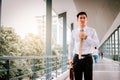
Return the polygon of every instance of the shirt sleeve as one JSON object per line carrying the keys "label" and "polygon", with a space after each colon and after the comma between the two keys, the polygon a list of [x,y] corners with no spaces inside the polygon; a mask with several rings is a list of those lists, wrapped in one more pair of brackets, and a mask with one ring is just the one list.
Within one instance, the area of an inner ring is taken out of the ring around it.
{"label": "shirt sleeve", "polygon": [[98,47],[99,43],[99,40],[96,32],[94,28],[93,30],[93,32],[92,36],[87,36],[86,42],[90,45],[94,47]]}
{"label": "shirt sleeve", "polygon": [[69,44],[68,53],[68,59],[72,59],[73,57],[74,44],[75,43],[73,35],[74,33],[74,29],[71,34],[71,38],[69,39],[71,39]]}

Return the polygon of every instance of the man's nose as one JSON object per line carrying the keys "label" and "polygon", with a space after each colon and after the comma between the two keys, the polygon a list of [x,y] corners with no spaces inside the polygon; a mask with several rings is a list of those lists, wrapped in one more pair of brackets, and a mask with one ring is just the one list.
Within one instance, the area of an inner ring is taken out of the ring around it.
{"label": "man's nose", "polygon": [[84,17],[83,19],[82,17],[81,21],[85,21]]}

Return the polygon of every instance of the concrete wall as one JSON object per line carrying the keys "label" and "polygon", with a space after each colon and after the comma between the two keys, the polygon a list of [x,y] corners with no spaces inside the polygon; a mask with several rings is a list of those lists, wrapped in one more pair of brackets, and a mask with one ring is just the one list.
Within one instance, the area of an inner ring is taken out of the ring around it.
{"label": "concrete wall", "polygon": [[103,38],[100,44],[101,45],[111,34],[120,24],[120,11],[119,13],[114,21],[112,25],[109,29],[108,31]]}

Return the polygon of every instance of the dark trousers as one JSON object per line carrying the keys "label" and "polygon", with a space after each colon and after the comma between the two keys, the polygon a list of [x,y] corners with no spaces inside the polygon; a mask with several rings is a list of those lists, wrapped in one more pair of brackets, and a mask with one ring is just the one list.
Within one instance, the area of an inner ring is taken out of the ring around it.
{"label": "dark trousers", "polygon": [[81,55],[85,58],[79,60],[78,58],[78,54],[76,54],[74,55],[73,64],[74,70],[75,80],[82,80],[83,76],[84,73],[84,80],[93,80],[93,60],[91,55],[90,54],[86,55]]}

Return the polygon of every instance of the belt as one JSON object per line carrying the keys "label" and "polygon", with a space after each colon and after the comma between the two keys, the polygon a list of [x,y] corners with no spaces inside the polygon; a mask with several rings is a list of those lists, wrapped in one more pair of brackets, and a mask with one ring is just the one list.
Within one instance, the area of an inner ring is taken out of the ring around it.
{"label": "belt", "polygon": [[91,54],[83,54],[82,56],[84,57],[91,56]]}
{"label": "belt", "polygon": [[[89,57],[93,55],[91,54],[85,54],[81,55],[83,58]],[[75,54],[77,56],[80,54]]]}

